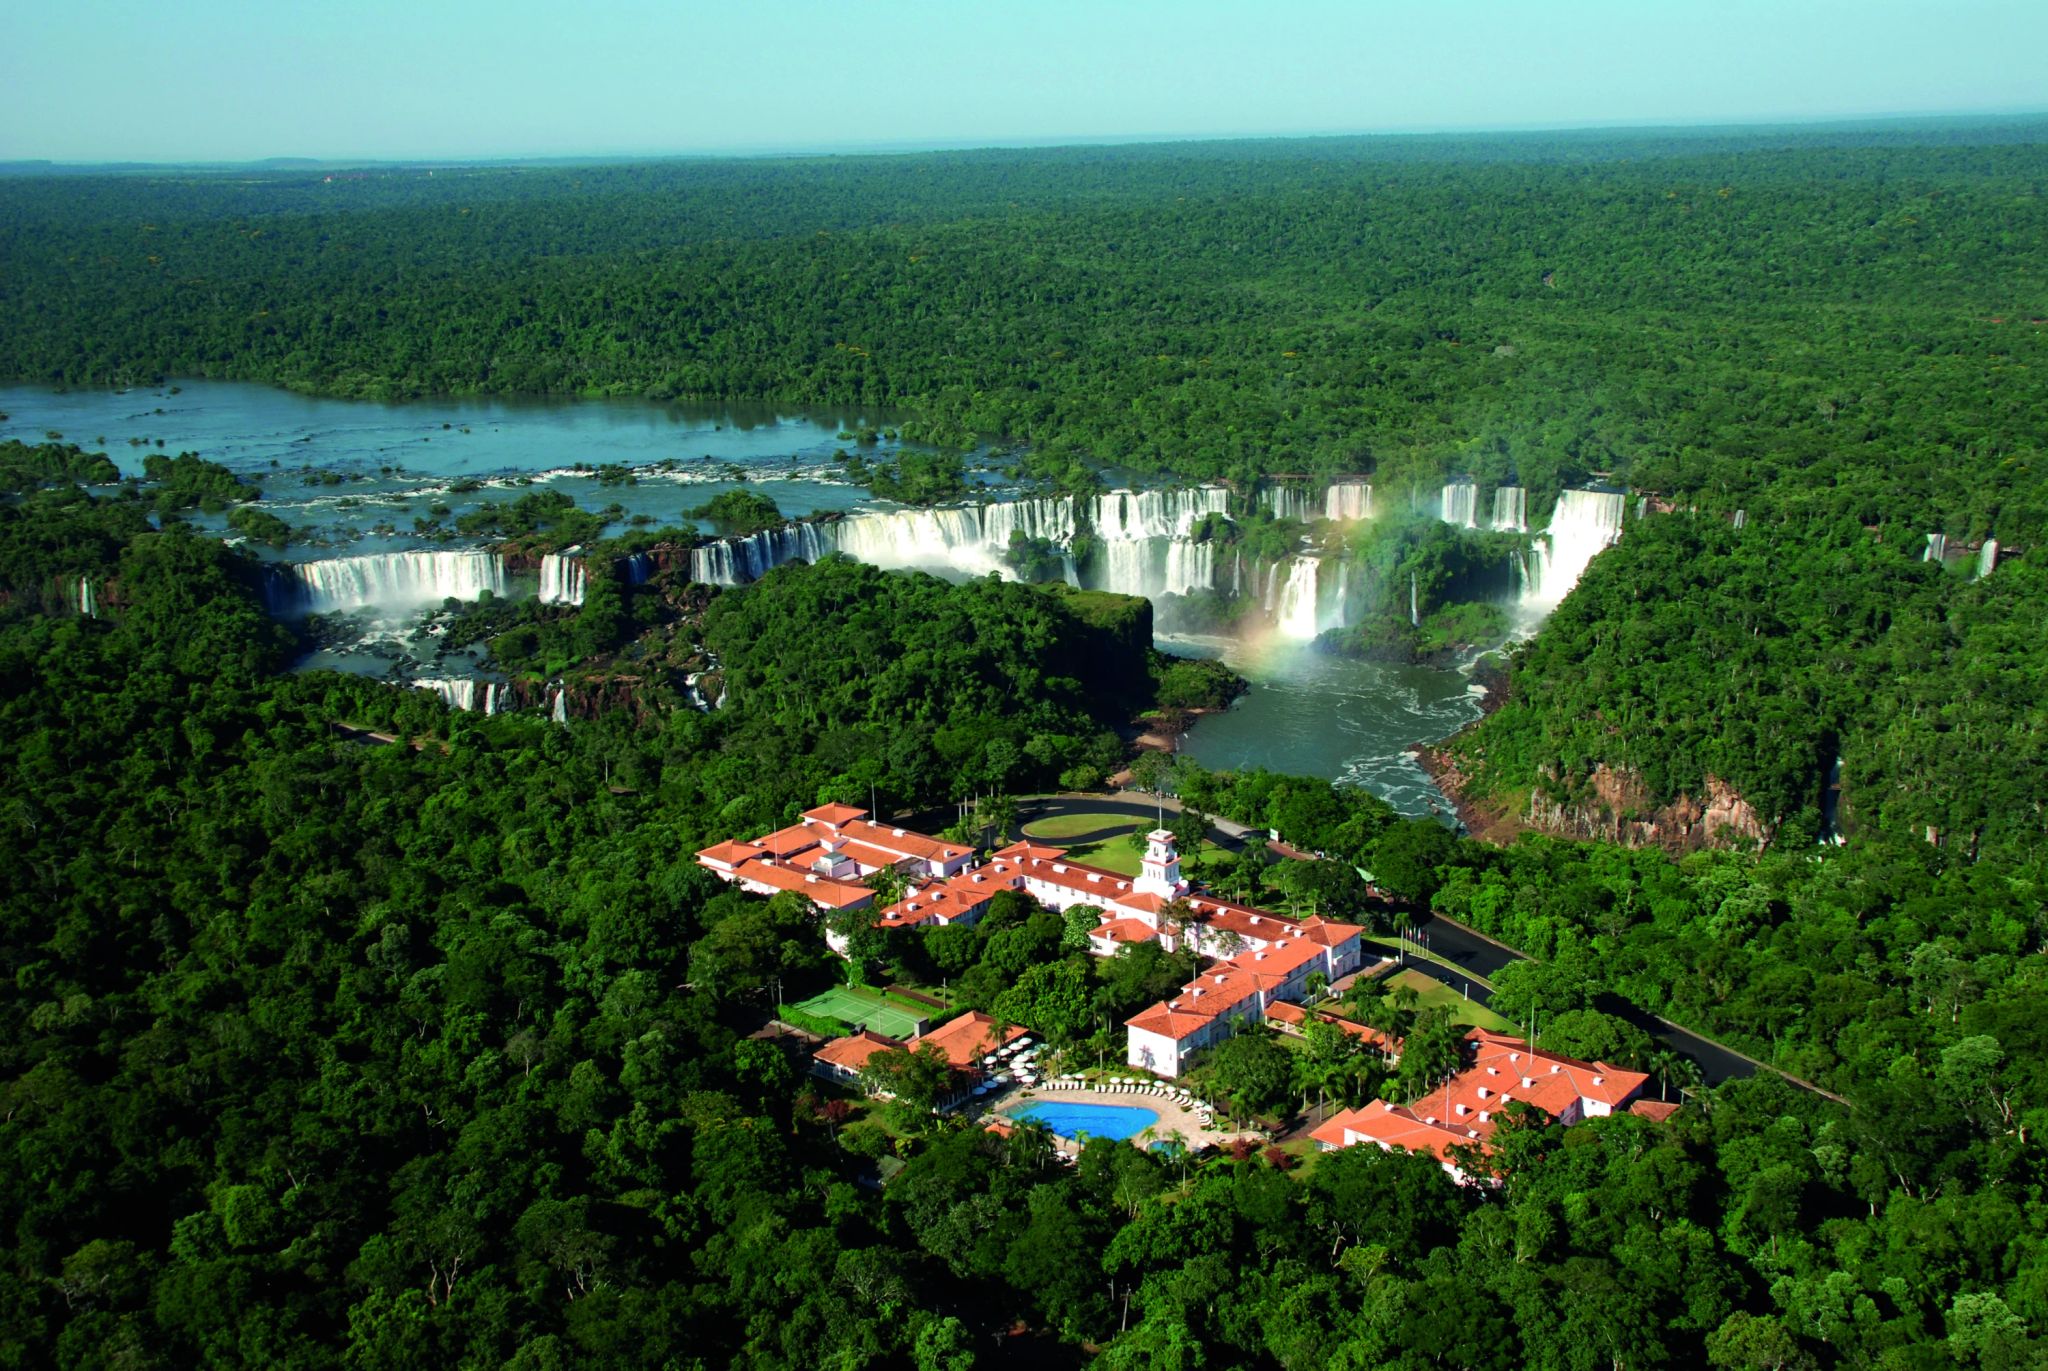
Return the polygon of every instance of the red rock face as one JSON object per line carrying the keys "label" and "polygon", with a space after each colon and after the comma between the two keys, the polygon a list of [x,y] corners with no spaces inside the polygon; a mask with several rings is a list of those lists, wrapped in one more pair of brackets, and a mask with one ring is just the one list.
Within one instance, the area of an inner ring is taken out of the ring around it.
{"label": "red rock face", "polygon": [[1540,788],[1531,795],[1527,821],[1532,828],[1565,836],[1597,838],[1631,846],[1659,846],[1679,851],[1703,848],[1745,848],[1767,846],[1775,829],[1760,818],[1751,804],[1719,777],[1705,776],[1705,801],[1683,793],[1664,806],[1652,805],[1639,774],[1601,764],[1588,779],[1583,798],[1564,802],[1545,795]]}

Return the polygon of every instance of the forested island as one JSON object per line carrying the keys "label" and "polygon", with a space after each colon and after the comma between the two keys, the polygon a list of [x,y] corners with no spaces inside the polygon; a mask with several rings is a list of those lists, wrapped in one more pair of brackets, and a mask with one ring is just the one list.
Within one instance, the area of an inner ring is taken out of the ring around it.
{"label": "forested island", "polygon": [[[357,675],[290,669],[319,627],[279,613],[263,549],[295,536],[206,453],[151,455],[131,480],[79,437],[0,430],[0,722],[6,782],[0,1017],[0,1365],[1534,1366],[2031,1366],[2048,1354],[2043,674],[2044,124],[2020,122],[1827,132],[1367,140],[603,166],[5,178],[0,184],[0,374],[78,388],[227,376],[337,394],[624,394],[886,404],[931,452],[993,451],[1044,492],[1096,492],[1111,469],[1226,484],[1236,505],[1206,536],[1294,552],[1301,526],[1257,510],[1275,485],[1370,478],[1376,492],[1627,490],[1630,522],[1507,661],[1500,708],[1435,756],[1476,837],[1323,781],[1138,759],[1204,889],[1303,919],[1346,919],[1404,958],[1434,917],[1527,955],[1490,978],[1486,1021],[1459,995],[1364,979],[1296,1037],[1258,1026],[1208,1050],[1182,1078],[1271,1144],[1197,1153],[986,1127],[810,1073],[820,1024],[789,1007],[845,982],[1023,1030],[1075,1072],[1115,1070],[1127,1021],[1202,969],[1187,947],[1089,948],[1088,929],[1010,889],[972,926],[870,928],[839,958],[809,900],[723,885],[694,854],[832,805],[945,820],[944,840],[986,852],[1013,829],[1021,795],[1106,788],[1146,718],[1230,698],[1230,673],[1158,654],[1147,602],[1056,583],[1047,547],[956,583],[825,556],[713,587],[653,531],[588,544],[575,600],[474,598],[436,621],[554,702],[495,716]],[[1518,1111],[1484,1183],[1463,1185],[1426,1153],[1313,1146],[1302,1122],[1442,1082],[1462,1031],[1487,1027],[1645,1076],[1660,1109],[1562,1120]],[[1455,586],[1490,535],[1360,521],[1347,549],[1386,584],[1379,612],[1320,641],[1329,653],[1459,656],[1502,636],[1506,611],[1476,595],[1423,608],[1420,566]],[[607,526],[594,512],[531,494],[468,529],[536,563]],[[914,453],[844,463],[909,505],[958,496],[957,463]],[[1658,1015],[1758,1065],[1715,1085],[1656,1039]],[[701,515],[738,536],[778,526],[771,500],[720,496]]]}

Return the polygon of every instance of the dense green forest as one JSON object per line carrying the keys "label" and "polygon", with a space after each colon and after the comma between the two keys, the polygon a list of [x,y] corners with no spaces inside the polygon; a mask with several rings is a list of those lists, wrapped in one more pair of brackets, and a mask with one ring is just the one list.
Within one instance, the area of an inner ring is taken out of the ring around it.
{"label": "dense green forest", "polygon": [[[1898,705],[1884,659],[1939,691],[1948,638],[2003,653],[1992,678],[2038,680],[2040,648],[1978,622],[1959,587],[1894,621],[1894,597],[1919,583],[1835,566],[1838,558],[1907,560],[1928,532],[2025,552],[2048,533],[2040,450],[2048,413],[2048,226],[2039,120],[1808,130],[1308,141],[572,167],[374,168],[344,174],[164,172],[0,179],[0,375],[75,386],[190,375],[245,378],[346,395],[510,392],[770,399],[901,412],[904,436],[955,447],[1000,440],[1029,476],[1086,487],[1104,466],[1193,478],[1339,472],[1370,476],[1385,510],[1428,505],[1447,474],[1526,486],[1537,527],[1554,490],[1607,477],[1706,518],[1748,514],[1749,540],[1679,574],[1655,531],[1610,557],[1578,606],[1519,667],[1517,711],[1485,730],[1474,800],[1498,808],[1539,792],[1574,812],[1603,762],[1654,808],[1727,781],[1787,841],[1817,831],[1816,796],[1837,757],[1851,798],[1842,829],[1890,821],[1974,838],[1981,828],[2038,834],[2038,783],[2018,761],[1970,796],[1948,759],[1983,735],[2027,741],[2040,731],[2020,692],[1969,689],[1970,733],[1944,708]],[[1422,626],[1403,624],[1395,585],[1369,620],[1330,645],[1370,657],[1451,659],[1498,633],[1499,620],[1455,605]],[[1622,622],[1680,624],[1706,604],[1737,611],[1756,641],[1721,656],[1667,641],[1650,669]],[[960,494],[961,464],[926,452],[872,464],[855,452],[848,466],[878,494],[920,501]],[[589,536],[591,517],[519,507],[464,529]],[[1838,633],[1857,644],[1855,669],[1835,674],[1807,650]],[[1181,606],[1183,627],[1228,628],[1231,605]],[[1597,643],[1622,654],[1614,670],[1570,671]],[[1015,554],[1027,579],[1048,574],[1042,549]],[[1856,693],[1876,677],[1891,703],[1867,710]],[[1744,721],[1705,743],[1706,718]],[[1857,527],[1888,551],[1852,552]],[[248,528],[275,545],[289,529]]]}
{"label": "dense green forest", "polygon": [[[1012,584],[944,585],[841,563],[789,568],[716,600],[705,621],[735,682],[729,709],[554,725],[532,714],[479,718],[363,678],[279,673],[290,639],[266,617],[241,555],[148,516],[150,494],[51,491],[0,510],[0,719],[7,795],[0,952],[15,993],[0,1000],[0,1363],[23,1366],[328,1365],[1184,1366],[2034,1366],[2048,1309],[2042,1167],[2041,870],[1914,843],[1860,845],[1817,862],[1534,842],[1495,852],[1325,782],[1180,769],[1170,780],[1190,802],[1373,867],[1382,885],[1514,940],[1547,960],[1501,980],[1502,1005],[1554,1015],[1560,1043],[1641,1047],[1597,1006],[1612,992],[1686,1016],[1845,1092],[1849,1109],[1765,1076],[1701,1092],[1668,1124],[1626,1116],[1515,1133],[1501,1190],[1457,1190],[1431,1161],[1371,1150],[1180,1159],[1101,1142],[1066,1167],[1029,1131],[1010,1141],[901,1109],[850,1108],[758,1030],[773,1001],[833,977],[817,926],[797,905],[725,891],[690,860],[698,844],[772,822],[865,780],[836,756],[862,728],[936,756],[889,763],[920,800],[945,800],[964,762],[1030,764],[1036,738],[1084,725],[1051,673],[1142,694],[1145,658],[1112,651],[1130,617]],[[929,974],[1087,1060],[1126,1014],[1186,972],[1152,947],[1102,963],[1071,945],[1066,920],[1009,896],[980,928],[902,935],[877,952],[893,975]],[[1340,1034],[1293,1056],[1250,1036],[1203,1068],[1235,1109],[1285,1111],[1304,1094],[1369,1099],[1385,1069]],[[1341,862],[1295,864],[1265,896],[1378,919]],[[42,612],[32,591],[54,574],[107,586],[104,618]],[[942,672],[916,670],[938,625],[976,640]],[[381,724],[414,744],[364,745],[334,727]],[[1012,758],[983,721],[1032,719]],[[1221,878],[1249,894],[1273,877],[1252,862]],[[875,1159],[904,1164],[877,1192]]]}
{"label": "dense green forest", "polygon": [[[487,391],[751,397],[886,406],[940,447],[1000,437],[1051,481],[1109,464],[1194,477],[1356,472],[1398,504],[1454,473],[1546,492],[1604,474],[1661,496],[1514,659],[1507,703],[1450,751],[1470,795],[1513,816],[1598,810],[1601,778],[1634,778],[1621,823],[1725,781],[1770,830],[1765,850],[1670,852],[1534,836],[1489,847],[1324,782],[1150,760],[1143,779],[1185,801],[1334,859],[1214,870],[1238,896],[1383,924],[1439,912],[1537,957],[1497,978],[1495,1007],[1546,1023],[1545,1043],[1689,1080],[1616,1010],[1659,1012],[1840,1096],[1841,1104],[1772,1073],[1689,1091],[1678,1115],[1506,1129],[1501,1187],[1457,1189],[1431,1161],[1368,1149],[1179,1157],[1103,1142],[1067,1166],[1030,1129],[1009,1140],[812,1082],[770,1013],[843,975],[801,903],[728,891],[689,854],[828,800],[969,811],[978,838],[1017,791],[1099,782],[1139,710],[1215,701],[1228,678],[1154,654],[1145,602],[985,579],[958,586],[833,559],[729,591],[626,584],[595,561],[582,607],[477,606],[456,621],[520,671],[630,671],[657,630],[716,660],[724,708],[480,716],[361,677],[284,670],[301,644],[266,612],[254,560],[181,522],[208,510],[271,542],[251,488],[200,456],[151,457],[145,480],[103,492],[105,458],[55,443],[0,450],[0,971],[0,1366],[1351,1367],[2034,1367],[2048,1360],[2048,1071],[2042,725],[2044,139],[2039,122],[1820,132],[1332,141],[628,166],[0,178],[0,375],[75,386],[198,374],[365,396]],[[1092,959],[1062,917],[1007,895],[982,925],[866,941],[859,959],[1025,1026],[1084,1066],[1115,1053],[1120,1020],[1189,970],[1154,947]],[[1230,1108],[1277,1120],[1315,1096],[1358,1105],[1402,1076],[1339,1032],[1293,1047],[1245,1034],[1196,1066]],[[1393,522],[1350,535],[1381,593],[1428,573],[1423,632],[1385,615],[1334,648],[1411,653],[1461,642],[1455,588],[1494,561],[1484,540]],[[466,533],[560,544],[600,531],[603,517],[533,492],[487,507]],[[858,465],[873,487],[914,497],[960,480],[944,455]],[[2021,551],[1982,580],[1919,558],[1934,531]],[[1360,1012],[1441,1047],[1445,1014],[1367,995]],[[1251,514],[1208,536],[1284,551],[1301,527]],[[1833,761],[1845,847],[1820,843]]]}

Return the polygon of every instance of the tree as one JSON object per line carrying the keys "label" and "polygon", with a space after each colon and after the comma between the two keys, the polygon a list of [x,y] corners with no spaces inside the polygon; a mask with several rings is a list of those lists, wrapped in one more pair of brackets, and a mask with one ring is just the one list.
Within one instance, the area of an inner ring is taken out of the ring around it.
{"label": "tree", "polygon": [[1241,1031],[1211,1049],[1204,1064],[1215,1091],[1229,1103],[1232,1114],[1243,1116],[1266,1112],[1283,1102],[1292,1084],[1292,1055],[1278,1045],[1266,1031],[1254,1028]]}
{"label": "tree", "polygon": [[1404,819],[1389,826],[1373,845],[1369,864],[1376,884],[1395,898],[1420,905],[1426,904],[1442,882],[1442,871],[1458,857],[1458,841],[1442,824],[1430,819]]}
{"label": "tree", "polygon": [[1092,945],[1091,936],[1100,923],[1103,913],[1101,907],[1085,903],[1080,903],[1069,907],[1062,915],[1064,931],[1060,946],[1062,951],[1087,951]]}
{"label": "tree", "polygon": [[885,1093],[903,1106],[902,1114],[907,1126],[923,1130],[933,1107],[952,1089],[953,1068],[943,1052],[932,1043],[920,1043],[910,1047],[883,1049],[870,1056],[860,1072],[861,1085],[872,1093]]}

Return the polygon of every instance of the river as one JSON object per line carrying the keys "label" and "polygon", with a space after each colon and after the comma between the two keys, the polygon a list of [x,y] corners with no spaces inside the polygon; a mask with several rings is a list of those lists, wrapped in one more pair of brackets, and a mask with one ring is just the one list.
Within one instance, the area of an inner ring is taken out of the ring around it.
{"label": "river", "polygon": [[1251,683],[1251,689],[1224,713],[1203,717],[1181,743],[1181,751],[1214,770],[1256,766],[1285,773],[1317,776],[1371,790],[1403,813],[1417,815],[1449,809],[1442,794],[1416,761],[1411,750],[1418,744],[1439,741],[1480,717],[1484,690],[1460,672],[1365,662],[1325,655],[1304,644],[1162,637],[1160,648],[1186,656],[1220,657]]}
{"label": "river", "polygon": [[[856,446],[843,432],[888,426],[889,415],[790,411],[769,406],[554,399],[456,398],[387,403],[309,397],[257,384],[188,381],[120,392],[0,386],[0,436],[39,442],[51,433],[111,456],[126,474],[140,474],[147,453],[193,451],[263,485],[263,508],[311,535],[280,556],[294,560],[473,544],[417,525],[437,518],[445,529],[467,509],[534,489],[559,490],[587,509],[620,506],[620,527],[690,524],[681,512],[741,483],[771,497],[790,516],[868,508],[876,502],[841,476],[833,453]],[[1408,754],[1414,745],[1443,738],[1479,716],[1479,702],[1460,673],[1353,662],[1319,655],[1303,643],[1161,638],[1160,647],[1185,655],[1221,656],[1252,682],[1252,690],[1227,713],[1204,719],[1183,743],[1190,755],[1217,769],[1253,765],[1364,786],[1410,814],[1428,813],[1443,798]],[[437,654],[407,640],[409,632],[368,631],[360,642],[315,653],[303,664],[414,679],[475,671],[474,655]],[[578,464],[633,466],[635,480],[609,482]],[[1003,478],[984,464],[974,474],[996,494]],[[897,446],[886,439],[862,450],[884,456]],[[197,520],[225,535],[222,519]]]}

